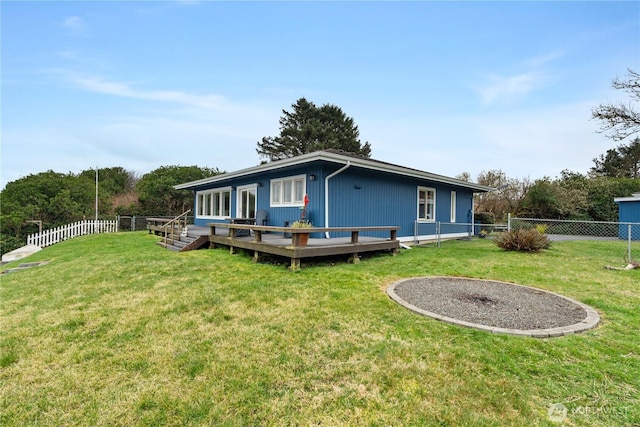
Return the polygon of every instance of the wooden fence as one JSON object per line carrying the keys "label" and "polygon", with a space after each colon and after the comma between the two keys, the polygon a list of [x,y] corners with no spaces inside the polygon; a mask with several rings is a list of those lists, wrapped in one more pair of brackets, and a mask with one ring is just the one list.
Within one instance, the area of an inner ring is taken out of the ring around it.
{"label": "wooden fence", "polygon": [[43,248],[65,240],[84,235],[91,234],[118,232],[118,220],[84,220],[43,231],[39,233],[32,234],[27,236],[27,244],[31,244]]}

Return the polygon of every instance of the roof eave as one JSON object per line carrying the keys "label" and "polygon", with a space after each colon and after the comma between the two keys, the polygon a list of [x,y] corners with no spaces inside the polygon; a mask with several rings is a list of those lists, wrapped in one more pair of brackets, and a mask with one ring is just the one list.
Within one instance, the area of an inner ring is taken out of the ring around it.
{"label": "roof eave", "polygon": [[636,201],[640,201],[640,197],[620,197],[618,198],[614,198],[614,202],[618,203],[619,202],[627,202]]}
{"label": "roof eave", "polygon": [[233,172],[219,175],[174,186],[175,189],[189,189],[225,180],[248,175],[254,173],[263,172],[290,166],[294,166],[311,161],[327,161],[335,163],[344,164],[350,163],[353,166],[357,166],[369,169],[434,181],[456,186],[467,188],[480,192],[488,192],[493,190],[493,188],[481,185],[458,180],[444,176],[408,168],[402,166],[365,159],[333,152],[323,151],[318,151],[298,156],[259,165]]}
{"label": "roof eave", "polygon": [[176,189],[190,189],[204,185],[221,181],[249,175],[253,173],[263,172],[304,163],[310,159],[314,153],[309,153],[294,157],[275,161],[258,165],[233,172],[221,174],[211,177],[176,185],[173,187]]}

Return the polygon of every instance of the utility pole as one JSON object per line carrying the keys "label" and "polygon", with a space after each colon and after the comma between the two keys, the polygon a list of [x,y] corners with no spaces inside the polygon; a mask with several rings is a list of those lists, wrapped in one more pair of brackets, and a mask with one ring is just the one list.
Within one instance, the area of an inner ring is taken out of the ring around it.
{"label": "utility pole", "polygon": [[95,184],[96,187],[95,192],[95,220],[97,223],[98,219],[98,168],[96,165]]}

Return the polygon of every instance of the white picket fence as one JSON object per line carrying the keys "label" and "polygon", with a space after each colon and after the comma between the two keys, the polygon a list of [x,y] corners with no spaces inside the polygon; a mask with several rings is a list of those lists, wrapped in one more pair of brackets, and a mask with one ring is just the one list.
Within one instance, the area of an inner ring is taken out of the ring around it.
{"label": "white picket fence", "polygon": [[33,234],[27,236],[27,244],[35,245],[42,248],[76,237],[89,234],[118,232],[118,220],[85,220],[74,223],[65,225]]}

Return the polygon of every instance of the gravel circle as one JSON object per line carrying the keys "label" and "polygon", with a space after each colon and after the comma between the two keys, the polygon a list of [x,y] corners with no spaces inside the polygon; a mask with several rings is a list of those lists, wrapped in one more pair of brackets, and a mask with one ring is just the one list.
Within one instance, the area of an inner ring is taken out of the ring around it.
{"label": "gravel circle", "polygon": [[583,304],[552,292],[504,282],[455,277],[419,277],[400,281],[388,286],[387,291],[391,298],[413,311],[448,322],[498,333],[506,333],[539,337],[559,336],[581,331],[595,327],[599,320],[599,315],[591,308]]}

